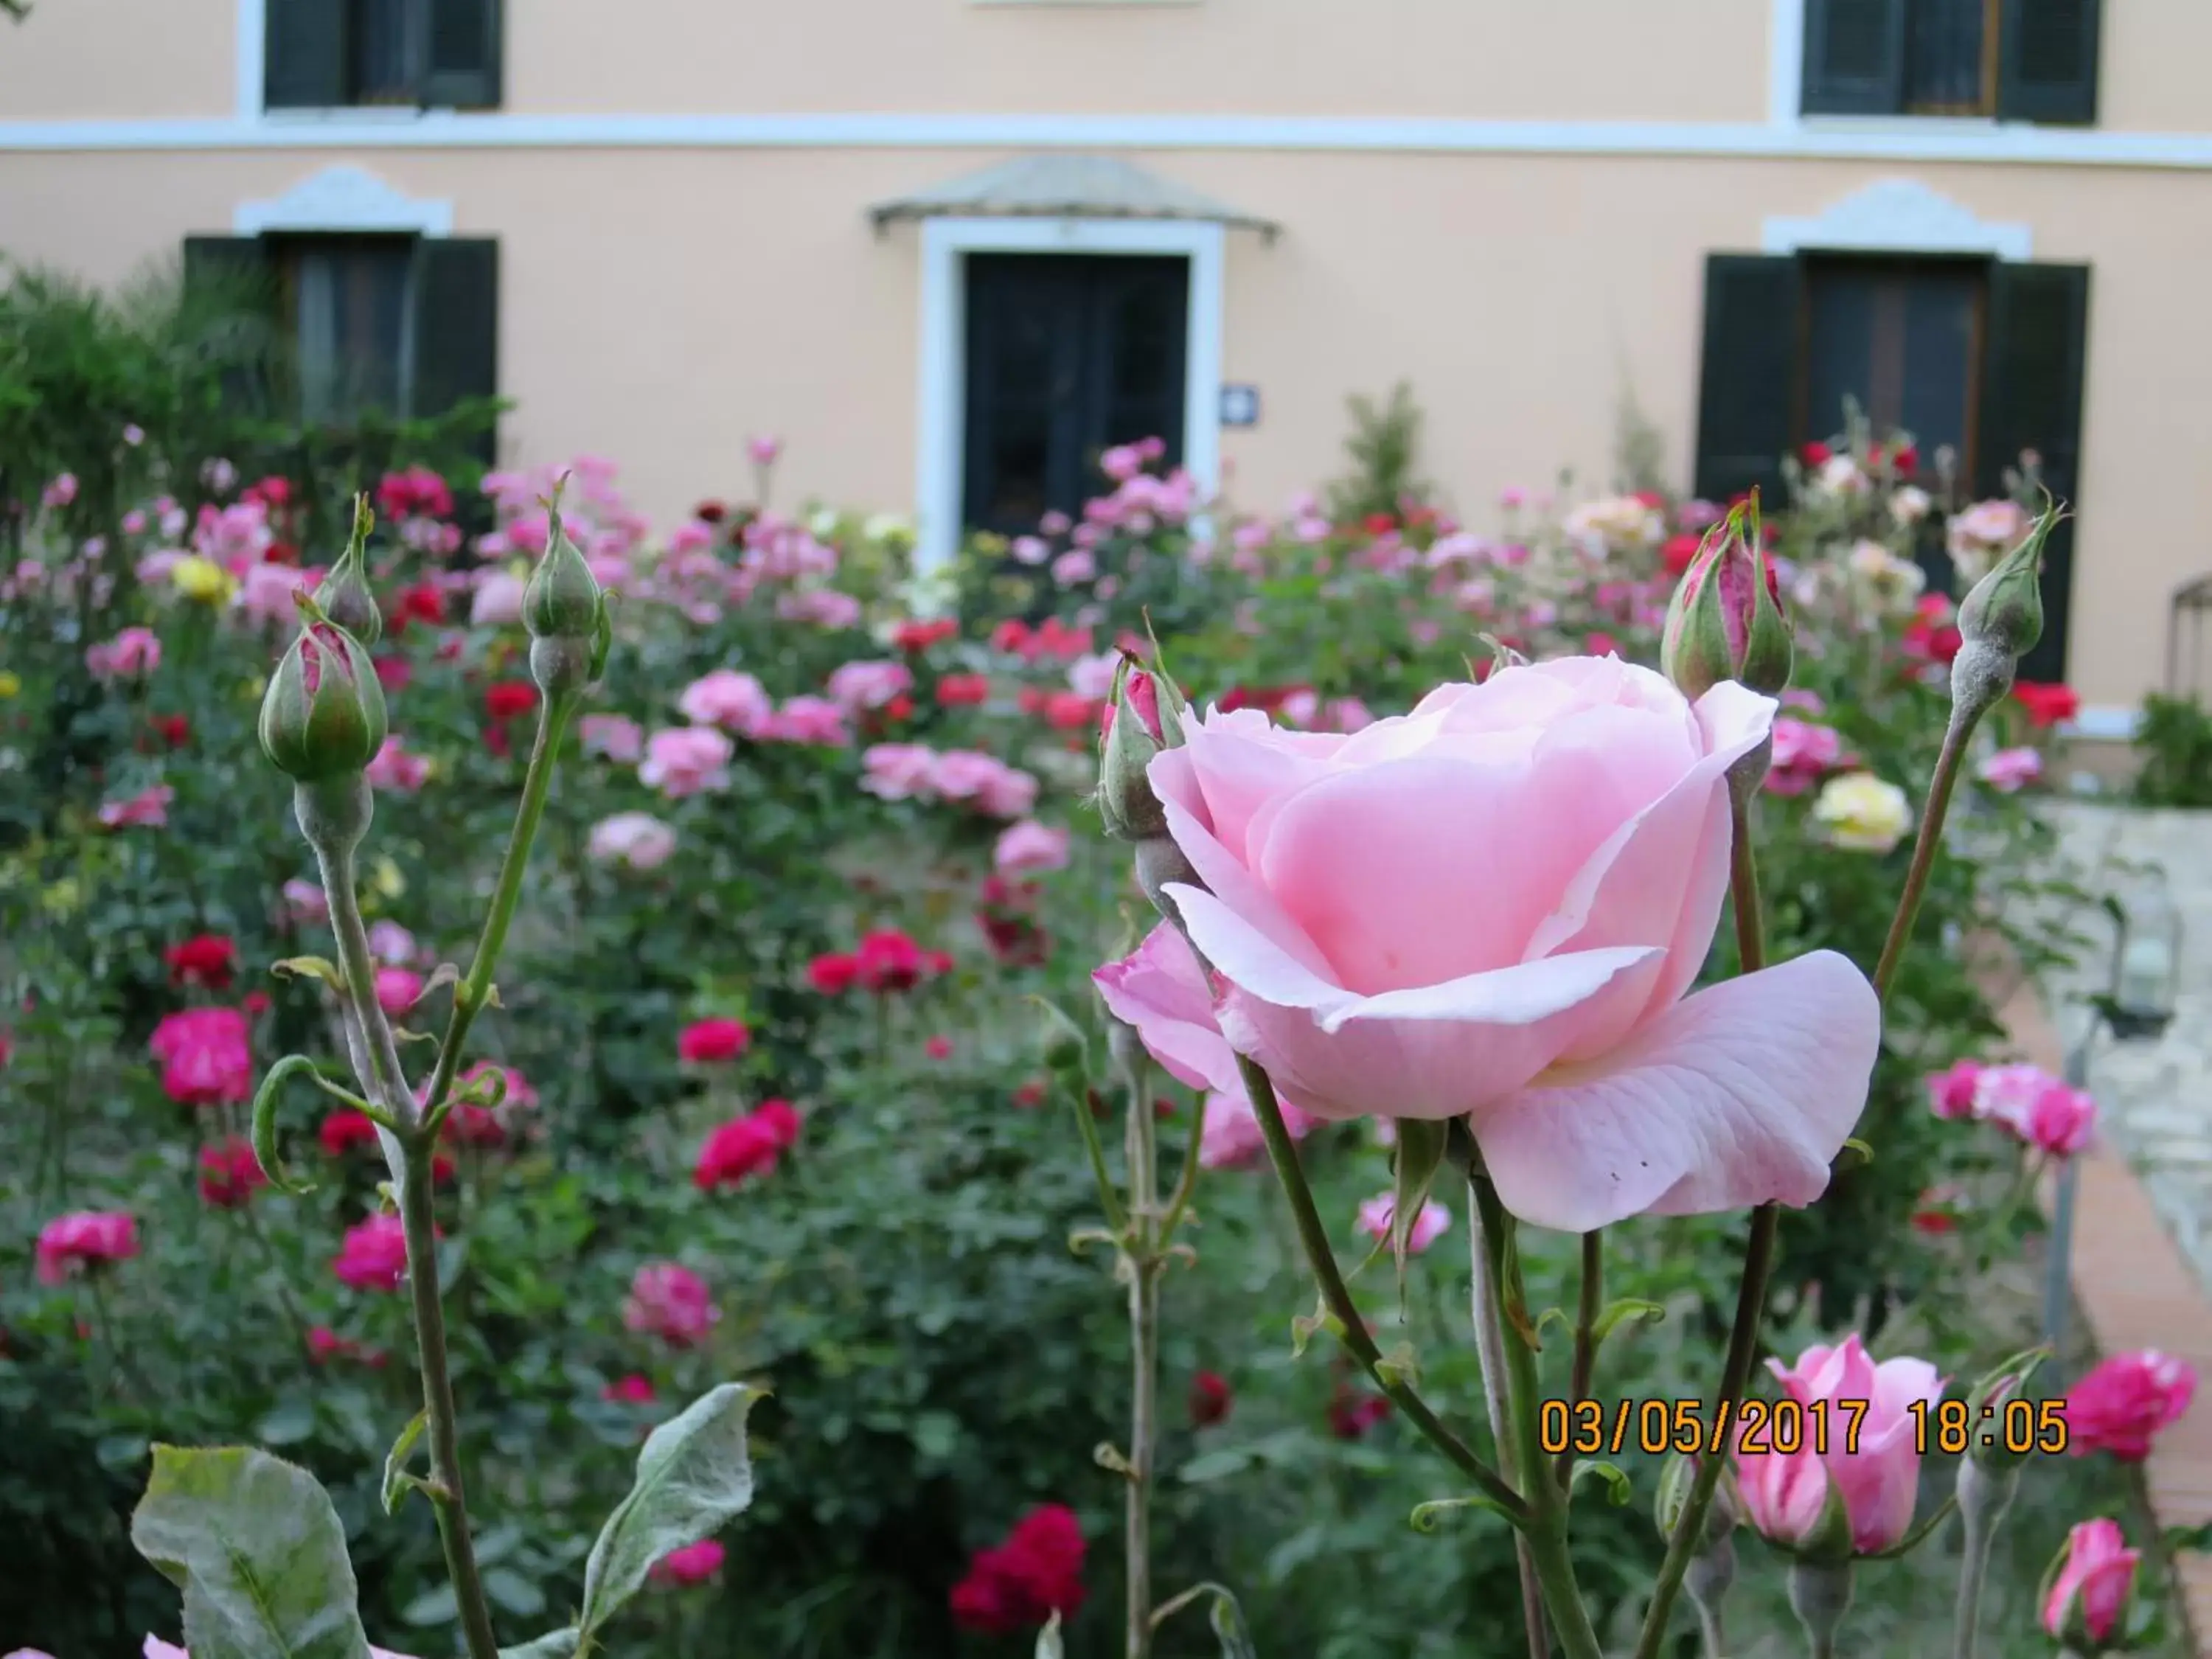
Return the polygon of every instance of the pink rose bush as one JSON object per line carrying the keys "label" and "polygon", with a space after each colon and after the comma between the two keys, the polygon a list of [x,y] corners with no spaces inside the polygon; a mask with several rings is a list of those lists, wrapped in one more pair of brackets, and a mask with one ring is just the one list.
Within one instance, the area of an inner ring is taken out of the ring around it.
{"label": "pink rose bush", "polygon": [[639,1267],[623,1309],[623,1324],[633,1332],[657,1336],[675,1349],[699,1346],[721,1317],[703,1280],[690,1270],[674,1262],[654,1262]]}
{"label": "pink rose bush", "polygon": [[1880,1039],[1880,1013],[1865,978],[1843,957],[1822,951],[1686,997],[1719,920],[1730,858],[1726,771],[1767,737],[1774,704],[1725,681],[1692,706],[1656,674],[1607,659],[1556,661],[1433,692],[1413,711],[1349,736],[1284,733],[1257,714],[1207,714],[1149,769],[1172,839],[1201,882],[1167,887],[1197,949],[1221,976],[1218,1035],[1267,1073],[1285,1101],[1317,1117],[1466,1118],[1507,1208],[1537,1224],[1580,1232],[1639,1213],[1679,1214],[1817,1199],[1862,1107]]}
{"label": "pink rose bush", "polygon": [[2071,1156],[2086,1149],[2094,1140],[2098,1115],[2094,1097],[2030,1064],[1986,1065],[1964,1060],[1926,1081],[1931,1109],[1938,1117],[1990,1122],[2024,1145],[2055,1157]]}
{"label": "pink rose bush", "polygon": [[88,1271],[131,1259],[140,1253],[137,1219],[126,1212],[84,1211],[69,1213],[46,1224],[39,1233],[35,1249],[37,1278],[42,1285],[58,1285]]}

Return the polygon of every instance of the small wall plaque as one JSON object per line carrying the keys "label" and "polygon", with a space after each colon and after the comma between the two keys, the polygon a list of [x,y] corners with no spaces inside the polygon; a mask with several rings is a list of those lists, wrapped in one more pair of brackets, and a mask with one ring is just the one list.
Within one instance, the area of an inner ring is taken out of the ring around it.
{"label": "small wall plaque", "polygon": [[1220,422],[1226,428],[1251,428],[1256,426],[1260,417],[1261,403],[1259,389],[1255,386],[1247,384],[1227,384],[1221,388]]}

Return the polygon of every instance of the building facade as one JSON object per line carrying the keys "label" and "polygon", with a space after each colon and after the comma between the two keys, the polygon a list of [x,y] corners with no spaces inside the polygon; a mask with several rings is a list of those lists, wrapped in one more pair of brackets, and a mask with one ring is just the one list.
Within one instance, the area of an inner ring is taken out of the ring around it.
{"label": "building facade", "polygon": [[748,434],[785,438],[784,495],[916,512],[927,548],[942,550],[966,524],[1011,524],[1078,493],[1098,443],[1155,430],[1237,503],[1268,507],[1340,469],[1345,395],[1409,381],[1427,416],[1425,465],[1478,524],[1494,490],[1575,476],[1601,488],[1628,400],[1665,435],[1674,482],[1712,495],[1777,479],[1782,451],[1836,428],[1844,394],[1959,454],[1982,490],[2026,447],[2080,514],[2050,574],[2055,670],[2081,688],[2086,731],[2118,735],[2134,702],[2161,682],[2168,594],[2212,563],[2205,455],[2212,453],[2212,334],[2192,297],[2212,258],[2212,8],[2191,0],[42,0],[20,27],[0,27],[0,250],[108,281],[164,252],[285,270],[305,362],[327,362],[325,398],[373,393],[419,410],[478,390],[514,400],[499,437],[504,459],[610,453],[645,507],[666,516],[738,477]]}

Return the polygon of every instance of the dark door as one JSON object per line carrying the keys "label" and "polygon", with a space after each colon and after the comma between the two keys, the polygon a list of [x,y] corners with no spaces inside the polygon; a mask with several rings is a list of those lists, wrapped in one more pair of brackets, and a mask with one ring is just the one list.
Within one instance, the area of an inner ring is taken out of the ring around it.
{"label": "dark door", "polygon": [[1180,462],[1183,442],[1188,265],[1181,257],[971,255],[967,260],[966,386],[963,520],[965,526],[1012,535],[1032,531],[1046,511],[1079,514],[1083,501],[1107,487],[1096,463],[1104,447],[1155,436],[1165,441],[1168,463]]}

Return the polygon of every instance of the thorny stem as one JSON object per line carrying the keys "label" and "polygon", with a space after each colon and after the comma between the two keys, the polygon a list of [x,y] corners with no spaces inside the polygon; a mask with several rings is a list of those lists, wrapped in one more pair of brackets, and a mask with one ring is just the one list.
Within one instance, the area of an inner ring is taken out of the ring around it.
{"label": "thorny stem", "polygon": [[1879,998],[1885,999],[1903,959],[1931,871],[1953,790],[1978,719],[1954,717],[1947,729],[1931,781],[1905,883],[1872,982]]}
{"label": "thorny stem", "polygon": [[[1558,1631],[1566,1659],[1602,1659],[1601,1650],[1577,1583],[1567,1540],[1567,1493],[1553,1478],[1541,1450],[1538,1374],[1530,1340],[1516,1328],[1504,1332],[1509,1411],[1517,1443],[1516,1466],[1522,1474],[1528,1518],[1520,1532],[1553,1625]],[[1474,1211],[1480,1215],[1486,1242],[1492,1298],[1502,1315],[1510,1295],[1516,1306],[1526,1301],[1510,1243],[1513,1226],[1488,1178],[1471,1170],[1468,1181]]]}
{"label": "thorny stem", "polygon": [[1411,1386],[1383,1369],[1382,1355],[1356,1305],[1341,1273],[1270,1080],[1263,1067],[1241,1055],[1237,1063],[1273,1164],[1288,1200],[1297,1234],[1327,1308],[1339,1327],[1340,1338],[1377,1386],[1413,1426],[1518,1526],[1528,1524],[1530,1510],[1519,1494],[1479,1457],[1465,1441],[1448,1427]]}
{"label": "thorny stem", "polygon": [[[1718,1425],[1732,1420],[1747,1386],[1755,1357],[1778,1234],[1779,1208],[1771,1202],[1753,1210],[1735,1316],[1722,1377],[1706,1420]],[[1635,1651],[1635,1659],[1656,1659],[1663,1644],[1673,1606],[1692,1560],[1705,1546],[1705,1521],[1726,1467],[1724,1455],[1711,1455],[1699,1461],[1687,1499],[1662,1561]],[[1765,963],[1765,935],[1747,803],[1732,805],[1731,890],[1741,972],[1758,972]]]}

